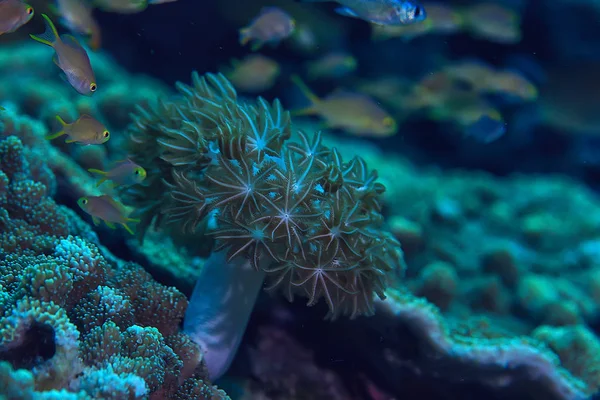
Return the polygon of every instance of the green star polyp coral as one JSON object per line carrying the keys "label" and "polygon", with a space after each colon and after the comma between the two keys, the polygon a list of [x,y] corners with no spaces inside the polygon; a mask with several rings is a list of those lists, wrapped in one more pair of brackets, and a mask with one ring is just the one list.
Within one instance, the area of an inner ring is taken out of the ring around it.
{"label": "green star polyp coral", "polygon": [[322,146],[320,134],[298,133],[299,142],[290,141],[292,126],[289,114],[276,99],[272,104],[260,98],[254,103],[241,102],[232,86],[222,75],[207,74],[205,78],[193,73],[193,86],[177,84],[181,96],[173,101],[162,101],[151,110],[139,109],[132,126],[130,153],[132,159],[148,171],[147,181],[126,193],[126,201],[137,208],[142,220],[138,229],[143,230],[153,224],[175,223],[191,233],[208,222],[213,227],[208,232],[216,238],[216,250],[226,250],[229,263],[238,256],[248,258],[256,269],[266,273],[267,288],[281,290],[290,301],[297,294],[307,297],[309,306],[323,298],[329,306],[330,316],[345,315],[355,316],[372,314],[375,294],[383,299],[389,272],[402,269],[402,256],[399,243],[382,229],[383,220],[379,198],[385,189],[377,180],[377,172],[369,169],[359,156],[345,162],[336,149]]}

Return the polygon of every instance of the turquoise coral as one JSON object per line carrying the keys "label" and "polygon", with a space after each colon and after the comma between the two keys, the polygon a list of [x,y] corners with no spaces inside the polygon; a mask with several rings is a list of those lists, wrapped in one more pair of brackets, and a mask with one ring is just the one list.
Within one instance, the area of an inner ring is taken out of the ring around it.
{"label": "turquoise coral", "polygon": [[83,223],[63,206],[57,205],[49,196],[44,184],[38,181],[30,166],[31,153],[15,135],[0,140],[0,165],[4,183],[0,197],[0,214],[2,218],[2,239],[0,243],[0,333],[0,392],[10,394],[9,399],[124,399],[169,398],[189,389],[179,386],[186,378],[206,387],[207,398],[222,392],[207,385],[200,350],[195,344],[182,338],[178,326],[187,304],[185,297],[175,289],[162,286],[156,282],[136,264],[109,262],[97,245],[77,235]]}

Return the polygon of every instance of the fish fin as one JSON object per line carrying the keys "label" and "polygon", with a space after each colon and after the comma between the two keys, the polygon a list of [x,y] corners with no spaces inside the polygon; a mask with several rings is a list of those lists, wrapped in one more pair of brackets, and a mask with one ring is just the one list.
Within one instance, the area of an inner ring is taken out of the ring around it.
{"label": "fish fin", "polygon": [[99,226],[101,222],[101,219],[95,216],[92,216],[92,219],[95,226]]}
{"label": "fish fin", "polygon": [[99,174],[102,175],[107,175],[107,172],[97,169],[91,168],[87,170],[88,172],[93,173]]}
{"label": "fish fin", "polygon": [[76,140],[72,139],[68,139],[64,141],[66,142],[64,143],[73,143],[77,142]]}
{"label": "fish fin", "polygon": [[52,140],[65,134],[67,133],[63,130],[62,130],[58,132],[53,134],[47,135],[44,138],[47,140]]}
{"label": "fish fin", "polygon": [[121,224],[125,230],[131,234],[132,235],[134,235],[134,231],[125,223],[121,223]]}
{"label": "fish fin", "polygon": [[59,59],[58,61],[58,56],[55,54],[52,58],[53,63],[60,68]]}
{"label": "fish fin", "polygon": [[114,223],[108,221],[104,221],[107,226],[111,229],[116,229],[116,227]]}
{"label": "fish fin", "polygon": [[335,9],[335,12],[339,14],[340,15],[356,18],[359,18],[358,14],[355,11],[348,7],[339,7]]}
{"label": "fish fin", "polygon": [[51,20],[46,14],[41,14],[45,21],[45,26],[46,28],[43,34],[37,35],[30,34],[30,37],[34,40],[47,45],[54,48],[56,42],[61,40],[60,39],[59,35],[55,26]]}
{"label": "fish fin", "polygon": [[60,124],[60,125],[64,127],[70,125],[66,123],[60,115],[56,115],[56,119]]}
{"label": "fish fin", "polygon": [[243,46],[247,45],[251,39],[250,32],[250,28],[243,28],[239,30],[239,43]]}
{"label": "fish fin", "polygon": [[321,99],[304,83],[298,75],[295,74],[291,76],[291,78],[292,82],[297,85],[302,92],[309,100],[313,105],[317,104],[321,102]]}
{"label": "fish fin", "polygon": [[126,222],[129,222],[140,223],[141,220],[138,218],[128,218],[130,217],[126,218]]}
{"label": "fish fin", "polygon": [[97,180],[96,187],[98,187],[108,180],[108,178],[104,177],[102,179],[101,177],[98,181]]}

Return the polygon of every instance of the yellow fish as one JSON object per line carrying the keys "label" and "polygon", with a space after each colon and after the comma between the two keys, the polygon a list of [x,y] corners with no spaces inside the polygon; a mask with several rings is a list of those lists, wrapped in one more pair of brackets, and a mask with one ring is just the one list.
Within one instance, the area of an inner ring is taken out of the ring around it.
{"label": "yellow fish", "polygon": [[302,82],[298,76],[293,76],[292,79],[312,103],[309,107],[295,111],[292,115],[317,115],[325,120],[325,125],[330,128],[338,128],[356,135],[366,135],[383,137],[393,135],[397,130],[397,122],[371,98],[363,94],[347,92],[340,92],[334,93],[322,99],[317,96]]}
{"label": "yellow fish", "polygon": [[54,25],[50,19],[46,14],[41,14],[46,23],[46,29],[44,33],[40,35],[29,35],[32,39],[49,46],[55,50],[56,54],[52,61],[64,72],[65,78],[78,93],[85,95],[91,95],[97,90],[97,86],[95,76],[88,56],[85,50],[73,36],[69,35],[59,35]]}
{"label": "yellow fish", "polygon": [[142,182],[146,177],[146,170],[140,166],[128,159],[124,160],[118,161],[112,169],[108,171],[104,171],[96,169],[88,169],[89,172],[101,175],[102,177],[97,181],[97,186],[99,186],[106,181],[110,180],[114,186],[122,185],[127,186]]}
{"label": "yellow fish", "polygon": [[108,195],[102,195],[100,196],[93,196],[81,197],[77,202],[81,209],[92,216],[93,221],[95,225],[99,225],[100,221],[104,221],[107,226],[112,229],[116,229],[115,224],[121,224],[130,234],[134,234],[133,230],[126,224],[129,222],[139,223],[140,219],[129,218],[126,211],[123,206]]}
{"label": "yellow fish", "polygon": [[64,142],[69,143],[78,143],[83,145],[102,144],[110,139],[110,133],[104,125],[91,116],[83,115],[81,117],[71,124],[67,124],[60,116],[56,116],[56,118],[62,126],[64,128],[57,133],[46,136],[45,139],[52,140],[63,135],[67,135],[70,137]]}
{"label": "yellow fish", "polygon": [[31,20],[34,14],[34,9],[30,6],[22,1],[18,0],[0,0],[0,35],[14,32]]}

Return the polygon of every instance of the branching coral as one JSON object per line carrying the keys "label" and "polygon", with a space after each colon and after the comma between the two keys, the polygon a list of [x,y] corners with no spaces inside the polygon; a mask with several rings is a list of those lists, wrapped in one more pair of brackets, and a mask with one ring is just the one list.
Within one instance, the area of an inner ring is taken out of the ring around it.
{"label": "branching coral", "polygon": [[72,234],[78,233],[83,222],[65,208],[54,203],[31,167],[31,153],[14,135],[0,141],[0,225],[0,351],[0,394],[10,394],[10,398],[29,399],[163,399],[189,392],[194,387],[201,387],[207,399],[214,395],[226,399],[226,395],[207,383],[199,348],[177,330],[187,304],[185,296],[173,288],[164,287],[156,282],[138,264],[118,262],[116,267],[107,260],[96,244]]}

